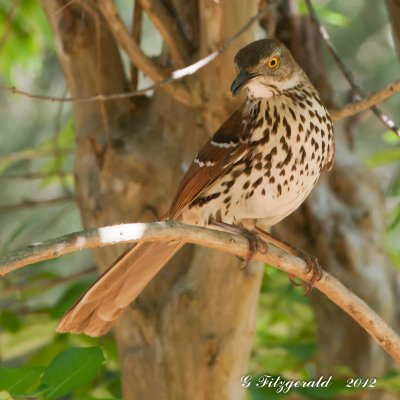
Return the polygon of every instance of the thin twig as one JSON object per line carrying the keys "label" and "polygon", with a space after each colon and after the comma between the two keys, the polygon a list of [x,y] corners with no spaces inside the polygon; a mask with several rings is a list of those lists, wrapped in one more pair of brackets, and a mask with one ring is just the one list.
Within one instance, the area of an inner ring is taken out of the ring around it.
{"label": "thin twig", "polygon": [[[54,166],[53,169],[57,171],[61,186],[63,190],[64,195],[68,195],[70,192],[68,185],[62,170],[62,158],[57,156],[57,151],[58,153],[60,147],[59,140],[59,136],[61,132],[61,120],[65,103],[59,103],[56,112],[54,120],[54,129],[51,142],[53,150],[53,162]],[[66,94],[68,89],[64,89],[64,97]]]}
{"label": "thin twig", "polygon": [[35,172],[9,174],[1,175],[0,173],[0,180],[9,179],[17,179],[30,180],[43,179],[55,177],[57,178],[61,178],[72,177],[73,175],[73,171],[63,171],[59,170],[61,171],[56,171],[47,173]]}
{"label": "thin twig", "polygon": [[[310,16],[312,20],[318,29],[319,33],[326,45],[335,62],[349,84],[354,93],[355,93],[361,97],[365,97],[366,95],[363,89],[357,84],[356,84],[351,72],[344,63],[340,57],[333,44],[326,29],[320,22],[313,7],[311,0],[305,0],[308,10]],[[370,108],[386,127],[393,131],[397,135],[400,137],[400,130],[390,118],[386,115],[375,105],[371,105]]]}
{"label": "thin twig", "polygon": [[55,151],[52,149],[44,149],[38,148],[40,149],[34,149],[24,150],[12,153],[6,154],[0,154],[0,162],[15,162],[25,160],[35,159],[43,157],[50,157],[56,155],[62,155],[73,152],[73,148],[60,148]]}
{"label": "thin twig", "polygon": [[168,80],[168,82],[164,81],[154,84],[142,89],[132,92],[128,92],[104,95],[102,94],[92,96],[78,97],[63,97],[49,96],[30,93],[19,89],[13,86],[9,87],[0,84],[0,88],[8,91],[13,94],[17,94],[37,100],[54,102],[75,103],[81,103],[101,101],[110,101],[140,96],[144,95],[163,85],[172,81],[173,80]]}
{"label": "thin twig", "polygon": [[75,201],[75,196],[64,196],[64,197],[42,200],[36,200],[26,199],[17,204],[13,204],[5,205],[0,206],[0,213],[5,213],[22,210],[22,209],[39,207],[59,204],[62,203]]}
{"label": "thin twig", "polygon": [[0,39],[0,52],[1,52],[8,39],[15,16],[15,13],[19,3],[19,0],[13,0],[13,1],[12,5],[11,5],[7,16],[3,34],[1,38]]}
{"label": "thin twig", "polygon": [[[370,94],[361,100],[349,103],[339,109],[334,110],[330,110],[331,118],[336,121],[340,120],[370,109],[372,105],[379,104],[400,91],[400,81],[394,81],[379,91]],[[113,100],[132,97],[142,95],[153,90],[164,83],[159,83],[137,91],[117,94],[103,95],[99,95],[87,97],[76,97],[72,98],[58,97],[52,97],[33,94],[19,90],[13,87],[7,87],[0,85],[0,88],[6,89],[14,94],[18,94],[40,100],[58,102],[87,102]],[[171,79],[180,79],[188,74],[187,68],[197,69],[193,73],[202,68],[215,58],[214,53],[186,68],[173,72],[177,76]],[[47,151],[29,150],[25,152],[19,152],[4,156],[0,155],[0,160],[6,158],[27,159],[50,155]],[[71,152],[73,149],[60,149],[60,151],[67,152]],[[204,62],[203,65],[198,66],[199,62]],[[211,56],[212,59],[208,60]]]}
{"label": "thin twig", "polygon": [[[135,0],[134,4],[133,13],[132,33],[132,37],[135,42],[140,46],[141,40],[142,22],[142,18],[143,14],[142,7],[139,1]],[[131,70],[131,90],[136,91],[138,87],[138,81],[139,71],[137,67],[131,62],[130,72]]]}
{"label": "thin twig", "polygon": [[[95,49],[96,69],[97,69],[95,82],[96,88],[96,92],[100,92],[102,86],[102,79],[101,79],[103,67],[102,65],[103,63],[102,47],[100,43],[101,30],[100,17],[99,13],[95,12],[93,15],[95,26]],[[110,125],[109,118],[108,114],[106,110],[106,106],[104,102],[99,102],[99,107],[103,128],[102,132],[105,133],[105,137],[103,141],[106,143],[111,143],[110,130]],[[103,154],[103,149],[101,151]]]}
{"label": "thin twig", "polygon": [[188,44],[180,31],[176,21],[171,15],[161,1],[149,0],[138,0],[145,11],[163,38],[175,63],[175,65],[181,68],[186,64],[185,60],[188,50]]}
{"label": "thin twig", "polygon": [[[172,221],[168,222],[127,224],[91,229],[66,235],[40,243],[31,245],[8,254],[0,258],[0,277],[28,265],[41,261],[54,258],[83,249],[89,249],[107,246],[119,243],[132,243],[140,241],[166,241],[177,240],[200,245],[230,253],[243,257],[248,255],[248,240],[241,236],[200,227],[187,225]],[[390,326],[385,323],[367,304],[346,288],[335,278],[324,271],[322,279],[316,282],[314,286],[345,311],[371,335],[391,356],[395,360],[400,362],[400,339]],[[310,273],[304,260],[284,252],[276,247],[272,243],[268,243],[268,251],[264,253],[258,253],[254,255],[254,259],[263,261],[305,281],[310,280]]]}
{"label": "thin twig", "polygon": [[57,14],[61,12],[68,7],[73,3],[77,1],[78,0],[71,0],[69,1],[63,5],[58,8],[51,16],[52,18],[56,16]]}
{"label": "thin twig", "polygon": [[233,42],[249,29],[250,27],[267,13],[269,7],[264,7],[257,12],[245,25],[225,42],[220,48],[190,65],[182,69],[174,71],[168,78],[157,82],[145,88],[132,92],[119,93],[106,95],[102,94],[84,97],[58,97],[34,94],[18,89],[15,87],[8,87],[0,84],[0,88],[8,91],[14,94],[18,94],[38,100],[44,101],[57,102],[80,103],[96,101],[110,101],[134,97],[141,96],[170,83],[176,81],[193,74],[203,68],[227,50]]}
{"label": "thin twig", "polygon": [[350,103],[339,109],[330,111],[331,116],[333,120],[338,120],[346,118],[371,108],[371,107],[384,101],[395,94],[400,91],[400,79],[389,84],[379,91],[370,94],[361,100]]}

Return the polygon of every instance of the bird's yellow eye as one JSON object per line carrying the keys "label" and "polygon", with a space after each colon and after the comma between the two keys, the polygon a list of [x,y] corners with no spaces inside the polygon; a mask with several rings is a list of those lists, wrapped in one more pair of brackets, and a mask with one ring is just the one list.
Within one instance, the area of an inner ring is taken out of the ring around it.
{"label": "bird's yellow eye", "polygon": [[276,69],[278,67],[280,60],[278,56],[273,56],[268,60],[267,64],[270,69]]}

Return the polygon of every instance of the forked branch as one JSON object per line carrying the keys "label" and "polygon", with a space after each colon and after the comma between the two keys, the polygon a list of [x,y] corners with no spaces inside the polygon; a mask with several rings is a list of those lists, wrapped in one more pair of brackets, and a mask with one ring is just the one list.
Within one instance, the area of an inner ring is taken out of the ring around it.
{"label": "forked branch", "polygon": [[149,17],[164,39],[172,58],[175,62],[175,65],[180,68],[184,67],[186,63],[185,60],[188,50],[188,46],[186,41],[179,29],[176,21],[165,7],[161,1],[147,0],[138,0]]}
{"label": "forked branch", "polygon": [[145,74],[154,81],[159,81],[165,79],[168,75],[167,71],[157,64],[144,53],[139,46],[133,39],[121,18],[112,0],[102,0],[97,2],[98,7],[118,42],[127,54],[132,64],[136,65]]}
{"label": "forked branch", "polygon": [[[134,65],[155,82],[161,82],[167,80],[169,76],[168,70],[159,65],[145,54],[137,43],[133,39],[127,28],[123,22],[113,1],[111,0],[102,0],[97,2],[98,7],[119,44],[125,51],[129,58],[131,63]],[[184,104],[193,105],[193,104],[198,96],[193,96],[190,90],[180,82],[178,82],[173,85],[165,85],[164,88],[176,99]]]}
{"label": "forked branch", "polygon": [[[83,249],[88,249],[107,246],[119,243],[132,243],[142,241],[165,241],[178,240],[224,251],[244,258],[248,253],[248,241],[244,237],[210,229],[182,224],[177,222],[167,221],[168,222],[127,224],[91,229],[62,236],[42,243],[34,244],[0,257],[0,277],[25,266],[41,261],[54,258]],[[363,301],[347,289],[335,278],[326,272],[323,272],[322,279],[313,286],[324,294],[347,313],[373,337],[395,361],[400,362],[400,339],[390,326]],[[301,259],[286,253],[268,242],[268,251],[262,254],[258,252],[253,258],[269,264],[305,281],[310,279],[305,262]]]}

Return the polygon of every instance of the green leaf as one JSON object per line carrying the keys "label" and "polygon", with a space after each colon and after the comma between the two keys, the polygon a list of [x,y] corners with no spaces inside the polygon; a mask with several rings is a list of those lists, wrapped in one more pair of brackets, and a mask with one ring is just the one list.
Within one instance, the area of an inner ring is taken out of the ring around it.
{"label": "green leaf", "polygon": [[395,211],[394,214],[393,219],[389,224],[387,228],[388,231],[392,231],[397,227],[400,222],[400,206],[398,206]]}
{"label": "green leaf", "polygon": [[16,332],[20,329],[21,325],[20,318],[19,320],[18,315],[8,310],[2,310],[0,314],[0,326],[7,331],[12,332]]}
{"label": "green leaf", "polygon": [[366,161],[367,166],[371,168],[398,162],[400,161],[400,147],[393,147],[386,149],[375,153],[368,157]]}
{"label": "green leaf", "polygon": [[105,360],[102,351],[100,347],[89,347],[85,348],[72,348],[58,355],[46,369],[43,379],[43,384],[49,387],[45,394],[45,398],[50,400],[59,398],[69,393],[76,388],[94,379],[98,369]]}
{"label": "green leaf", "polygon": [[350,19],[345,15],[337,12],[330,9],[325,8],[317,7],[317,11],[320,10],[319,12],[321,16],[322,20],[334,26],[341,27],[346,27],[350,25]]}
{"label": "green leaf", "polygon": [[400,373],[397,371],[392,370],[387,374],[385,376],[381,377],[377,380],[377,388],[382,389],[399,394],[400,392]]}
{"label": "green leaf", "polygon": [[299,387],[296,391],[306,397],[310,399],[320,400],[327,399],[334,399],[341,395],[356,393],[366,391],[366,388],[358,387],[346,387],[347,382],[344,380],[337,380],[331,379],[328,387],[318,387],[314,386],[304,387]]}
{"label": "green leaf", "polygon": [[396,135],[393,131],[386,131],[383,135],[383,139],[389,144],[396,144],[400,143],[400,137]]}
{"label": "green leaf", "polygon": [[278,400],[283,399],[289,397],[290,393],[277,393],[275,388],[267,388],[269,387],[260,388],[253,386],[251,386],[249,391],[250,397],[251,400]]}
{"label": "green leaf", "polygon": [[40,383],[40,379],[44,371],[43,367],[10,368],[0,367],[0,391],[7,391],[13,395],[21,395],[26,393],[31,390]]}
{"label": "green leaf", "polygon": [[[318,4],[314,4],[315,13],[316,12],[323,22],[330,24],[334,26],[342,27],[346,27],[350,25],[350,19],[345,15],[324,6]],[[308,15],[308,9],[306,5],[305,0],[299,0],[299,11],[301,15]]]}
{"label": "green leaf", "polygon": [[282,347],[284,348],[299,361],[306,361],[312,357],[315,353],[317,349],[317,345],[313,342],[302,343],[296,342],[294,343],[288,343],[283,345]]}
{"label": "green leaf", "polygon": [[[12,83],[12,79],[15,75],[16,66],[24,68],[32,72],[36,71],[37,75],[40,75],[40,70],[44,67],[43,58],[46,51],[53,46],[50,27],[41,8],[39,3],[35,0],[24,0],[19,3],[14,16],[11,22],[10,34],[2,49],[2,53],[0,59],[0,72],[9,83]],[[0,3],[0,37],[2,37],[6,29],[8,29],[8,15],[10,8],[11,1],[6,1],[4,6]]]}
{"label": "green leaf", "polygon": [[50,342],[45,346],[44,346],[37,351],[33,353],[27,362],[25,366],[49,365],[52,361],[57,355],[71,347],[68,342],[66,335],[57,335],[54,340]]}

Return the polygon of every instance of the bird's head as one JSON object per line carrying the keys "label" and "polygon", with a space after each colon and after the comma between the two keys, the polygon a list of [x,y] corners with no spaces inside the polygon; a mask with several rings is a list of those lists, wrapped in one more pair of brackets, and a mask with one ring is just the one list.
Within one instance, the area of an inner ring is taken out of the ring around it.
{"label": "bird's head", "polygon": [[275,92],[273,87],[280,91],[294,87],[298,85],[304,77],[304,73],[295,61],[289,50],[279,41],[272,39],[262,39],[251,43],[240,50],[235,57],[235,63],[237,67],[238,73],[231,86],[231,91],[234,96],[239,93],[242,89],[247,88],[249,97],[262,98],[272,97]]}

